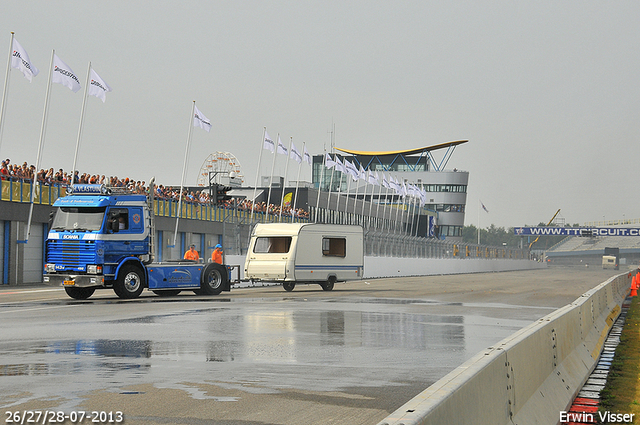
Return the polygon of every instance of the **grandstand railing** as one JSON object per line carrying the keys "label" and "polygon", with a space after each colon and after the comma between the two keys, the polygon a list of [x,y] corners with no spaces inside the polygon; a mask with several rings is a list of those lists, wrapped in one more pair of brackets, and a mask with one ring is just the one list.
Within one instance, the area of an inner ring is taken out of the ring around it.
{"label": "grandstand railing", "polygon": [[[251,210],[238,208],[234,206],[223,206],[183,201],[180,207],[180,218],[208,221],[227,222],[242,224],[248,224],[251,217]],[[5,201],[23,203],[31,203],[32,182],[22,180],[0,180],[1,186],[0,200]],[[42,205],[53,205],[56,199],[67,195],[67,185],[59,184],[50,184],[36,183],[34,203]],[[179,209],[179,201],[174,199],[163,199],[155,198],[154,203],[154,211],[156,216],[171,217],[176,217]],[[279,215],[254,211],[253,220],[260,223],[281,221]],[[308,218],[294,217],[292,222],[308,222]],[[282,215],[282,221],[291,222],[291,215]]]}
{"label": "grandstand railing", "polygon": [[[370,230],[365,230],[365,255],[374,256],[465,259],[470,258],[499,259],[529,259],[529,250],[487,246],[420,237],[386,231]],[[250,224],[251,210],[232,207],[205,204],[183,201],[180,210],[180,218],[230,223],[238,225]],[[0,200],[12,202],[29,203],[31,199],[31,183],[27,181],[2,180]],[[51,205],[60,197],[66,196],[67,191],[65,185],[56,184],[50,185],[37,183],[34,204]],[[154,211],[156,216],[176,218],[179,208],[179,200],[155,198],[154,203]],[[253,223],[280,222],[280,215],[254,211]],[[309,222],[309,219],[287,215],[282,215],[282,222]]]}
{"label": "grandstand railing", "polygon": [[[8,180],[1,180],[1,187],[0,200],[14,202],[25,202],[29,203],[31,199],[32,184],[28,181],[20,180],[16,181]],[[47,205],[52,205],[55,200],[60,197],[66,196],[66,186],[58,184],[49,185],[43,184],[37,184],[33,203]]]}

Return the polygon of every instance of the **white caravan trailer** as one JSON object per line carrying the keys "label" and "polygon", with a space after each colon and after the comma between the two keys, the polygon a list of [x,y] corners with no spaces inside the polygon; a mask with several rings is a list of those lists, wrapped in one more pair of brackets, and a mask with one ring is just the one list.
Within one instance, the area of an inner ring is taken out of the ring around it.
{"label": "white caravan trailer", "polygon": [[244,277],[253,281],[271,281],[282,282],[285,290],[292,291],[297,283],[318,283],[326,291],[332,290],[335,282],[356,279],[362,279],[364,262],[364,240],[362,227],[353,225],[275,223],[273,224],[257,224],[252,233],[244,268]]}

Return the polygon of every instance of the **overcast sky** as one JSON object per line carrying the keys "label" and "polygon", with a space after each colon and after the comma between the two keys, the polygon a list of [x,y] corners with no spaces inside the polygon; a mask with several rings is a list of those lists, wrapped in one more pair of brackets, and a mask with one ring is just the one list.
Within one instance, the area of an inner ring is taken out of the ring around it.
{"label": "overcast sky", "polygon": [[[204,1],[20,1],[4,1],[0,17],[0,75],[4,82],[11,30],[40,71],[30,84],[18,70],[12,68],[0,157],[35,165],[52,50],[75,71],[84,85],[89,64],[112,88],[104,104],[96,97],[88,97],[78,170],[148,181],[153,175],[160,184],[179,186],[193,100],[214,125],[210,133],[194,127],[186,184],[193,185],[207,156],[216,151],[230,152],[239,159],[247,185],[254,185],[264,126],[274,139],[278,133],[287,145],[291,137],[300,151],[304,141],[310,154],[319,154],[328,143],[331,126],[334,122],[336,147],[364,150],[410,149],[463,139],[470,142],[457,147],[447,167],[470,171],[465,224],[508,227],[549,221],[558,208],[566,223],[640,218],[639,173],[640,3],[636,1],[507,1],[476,2],[448,1]],[[42,166],[71,170],[84,91],[75,93],[57,83],[52,86]],[[269,174],[272,155],[265,150],[260,174]],[[310,181],[310,167],[303,167],[302,178]],[[480,199],[490,212],[478,215]],[[294,161],[289,170],[289,180],[295,179]],[[283,156],[276,169],[285,172]],[[438,160],[445,151],[433,152]]]}

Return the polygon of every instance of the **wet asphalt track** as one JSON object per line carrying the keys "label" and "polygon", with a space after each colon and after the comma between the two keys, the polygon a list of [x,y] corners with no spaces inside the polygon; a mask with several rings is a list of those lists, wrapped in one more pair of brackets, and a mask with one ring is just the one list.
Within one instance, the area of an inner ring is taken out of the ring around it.
{"label": "wet asphalt track", "polygon": [[535,271],[384,279],[340,283],[329,293],[316,286],[298,286],[292,293],[275,286],[236,289],[217,297],[203,297],[188,293],[165,299],[149,293],[137,300],[120,301],[111,291],[100,291],[87,301],[72,301],[61,289],[44,287],[0,287],[0,403],[4,420],[14,411],[42,410],[123,412],[126,424],[374,424],[467,359],[541,317],[566,304],[618,272],[595,269],[561,268]]}

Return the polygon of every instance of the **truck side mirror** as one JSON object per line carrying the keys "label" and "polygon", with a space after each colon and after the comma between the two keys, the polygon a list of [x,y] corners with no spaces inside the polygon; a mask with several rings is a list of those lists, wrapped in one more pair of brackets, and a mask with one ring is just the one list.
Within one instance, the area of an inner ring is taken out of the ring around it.
{"label": "truck side mirror", "polygon": [[119,222],[117,217],[113,217],[109,219],[108,225],[108,229],[115,233],[117,233],[119,230]]}

